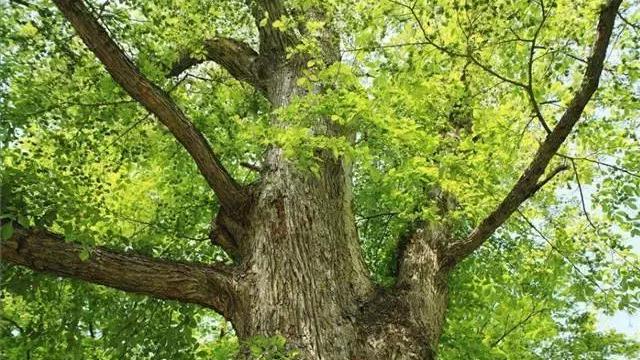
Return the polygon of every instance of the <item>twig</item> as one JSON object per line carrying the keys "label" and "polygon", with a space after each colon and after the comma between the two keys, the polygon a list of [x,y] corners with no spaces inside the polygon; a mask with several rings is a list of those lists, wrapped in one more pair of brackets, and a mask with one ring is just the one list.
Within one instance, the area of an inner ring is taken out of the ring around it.
{"label": "twig", "polygon": [[627,174],[634,177],[639,178],[640,178],[640,174],[635,173],[631,171],[616,165],[614,165],[597,160],[584,157],[575,157],[560,153],[556,154],[563,158],[569,159],[572,160],[578,160],[585,161],[608,167],[617,171],[619,171]]}
{"label": "twig", "polygon": [[543,308],[544,309],[535,310],[535,306],[531,313],[530,313],[524,318],[517,323],[502,334],[498,339],[493,342],[490,346],[492,348],[496,346],[509,335],[517,329],[525,324],[532,318],[536,315],[546,311],[549,309]]}
{"label": "twig", "polygon": [[538,229],[518,208],[517,212],[524,220],[544,241],[555,251],[566,261],[574,268],[575,271],[585,279],[590,282],[594,285],[602,292],[607,296],[608,294],[595,280],[591,279],[584,274],[580,269],[567,255],[562,252],[544,235],[540,229]]}
{"label": "twig", "polygon": [[540,0],[540,4],[542,13],[542,19],[538,27],[537,27],[531,40],[531,44],[529,56],[528,69],[528,81],[526,91],[531,102],[536,116],[548,135],[551,131],[542,114],[538,103],[535,97],[533,86],[533,70],[535,50],[537,46],[536,42],[541,31],[547,18],[547,14],[545,10],[544,1]]}
{"label": "twig", "polygon": [[596,233],[598,232],[598,228],[596,226],[592,221],[587,210],[583,192],[576,164],[575,165],[575,160],[571,159],[570,159],[575,176],[578,188],[582,206],[583,212],[588,222],[595,231],[596,229]]}

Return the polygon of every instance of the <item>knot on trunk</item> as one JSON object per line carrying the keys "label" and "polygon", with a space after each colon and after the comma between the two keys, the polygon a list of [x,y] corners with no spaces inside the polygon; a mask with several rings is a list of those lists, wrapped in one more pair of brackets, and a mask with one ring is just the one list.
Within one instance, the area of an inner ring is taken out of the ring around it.
{"label": "knot on trunk", "polygon": [[222,247],[229,256],[236,262],[240,261],[241,255],[242,242],[245,237],[249,227],[247,217],[248,210],[235,212],[232,216],[221,208],[212,221],[209,236],[212,244]]}

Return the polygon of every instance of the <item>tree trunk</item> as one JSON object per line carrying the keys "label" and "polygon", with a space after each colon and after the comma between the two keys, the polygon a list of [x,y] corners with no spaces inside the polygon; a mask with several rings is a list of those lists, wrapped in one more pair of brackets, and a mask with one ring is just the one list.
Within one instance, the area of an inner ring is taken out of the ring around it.
{"label": "tree trunk", "polygon": [[[445,279],[439,271],[436,253],[412,240],[407,247],[408,258],[402,266],[396,289],[384,290],[374,288],[363,260],[352,210],[351,165],[320,150],[317,155],[321,160],[318,174],[300,168],[285,158],[281,149],[273,147],[267,153],[260,184],[252,190],[252,201],[244,213],[233,216],[222,213],[218,215],[216,234],[225,234],[226,240],[219,239],[218,243],[226,242],[239,245],[234,251],[241,260],[240,267],[244,277],[240,283],[238,300],[231,320],[241,341],[259,335],[268,336],[283,335],[291,347],[300,350],[304,359],[432,359],[441,329],[446,301]],[[285,106],[294,94],[302,91],[296,87],[297,69],[285,68],[274,75],[268,87],[271,101],[275,106]],[[418,280],[410,272],[421,268]],[[425,262],[434,265],[424,267]]]}
{"label": "tree trunk", "polygon": [[260,188],[256,189],[255,202],[247,215],[248,230],[244,233],[240,252],[243,260],[240,266],[245,277],[241,283],[236,311],[230,318],[241,340],[258,335],[283,335],[291,347],[301,350],[304,359],[426,359],[433,358],[442,326],[446,301],[446,277],[439,271],[437,257],[429,246],[417,241],[410,243],[396,289],[376,291],[370,282],[361,254],[351,209],[348,171],[340,161],[326,159],[318,178],[297,168],[282,157],[280,149],[272,149],[268,157],[268,168]]}

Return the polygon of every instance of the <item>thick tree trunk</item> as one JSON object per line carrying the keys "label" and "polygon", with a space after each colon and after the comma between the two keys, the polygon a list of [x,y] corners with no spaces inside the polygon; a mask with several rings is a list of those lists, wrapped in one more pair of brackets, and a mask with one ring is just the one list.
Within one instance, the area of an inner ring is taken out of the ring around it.
{"label": "thick tree trunk", "polygon": [[326,159],[319,178],[297,168],[282,157],[281,150],[272,149],[268,157],[268,169],[247,219],[248,229],[241,242],[242,271],[245,275],[240,290],[239,303],[232,321],[241,340],[258,335],[283,335],[291,346],[302,351],[304,359],[428,359],[433,357],[442,326],[446,301],[446,275],[439,271],[437,256],[430,246],[422,242],[421,233],[409,245],[396,288],[385,291],[373,289],[362,259],[351,208],[348,171],[340,161]]}
{"label": "thick tree trunk", "polygon": [[[285,337],[291,347],[300,350],[304,359],[432,359],[441,330],[446,300],[446,280],[440,271],[436,253],[428,245],[422,246],[422,233],[413,235],[407,246],[407,260],[402,264],[396,289],[376,290],[370,280],[362,257],[352,209],[351,171],[349,165],[327,153],[318,152],[317,156],[322,159],[318,175],[298,167],[284,157],[281,149],[271,148],[267,154],[260,184],[252,190],[252,201],[245,213],[234,218],[220,213],[217,222],[218,243],[232,244],[244,277],[240,283],[238,301],[231,319],[240,338],[247,339],[258,335],[271,336],[279,334]],[[275,106],[285,106],[295,94],[301,91],[296,86],[297,70],[282,68],[267,86],[270,99]],[[336,132],[327,124],[322,124],[323,131]]]}

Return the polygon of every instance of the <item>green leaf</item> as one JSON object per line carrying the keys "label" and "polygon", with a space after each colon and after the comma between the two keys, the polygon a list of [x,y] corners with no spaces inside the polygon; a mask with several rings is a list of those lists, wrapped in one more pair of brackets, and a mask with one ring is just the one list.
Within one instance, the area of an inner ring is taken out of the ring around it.
{"label": "green leaf", "polygon": [[84,248],[82,248],[79,253],[78,255],[81,261],[87,261],[90,257],[90,253],[88,249]]}
{"label": "green leaf", "polygon": [[14,233],[14,228],[12,222],[7,222],[0,227],[0,239],[5,240],[9,239]]}

